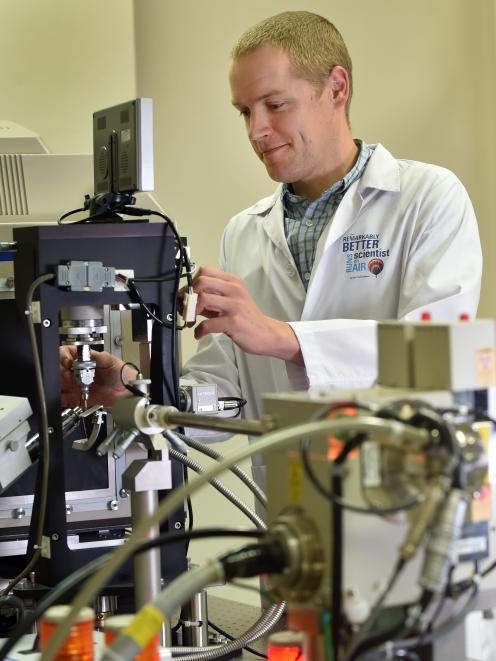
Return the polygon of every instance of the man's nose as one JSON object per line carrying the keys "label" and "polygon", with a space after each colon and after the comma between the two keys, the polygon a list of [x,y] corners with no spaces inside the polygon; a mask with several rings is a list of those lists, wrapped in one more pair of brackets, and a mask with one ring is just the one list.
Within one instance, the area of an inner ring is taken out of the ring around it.
{"label": "man's nose", "polygon": [[252,111],[248,121],[248,136],[251,141],[258,141],[267,138],[270,134],[272,130],[266,113],[262,111]]}

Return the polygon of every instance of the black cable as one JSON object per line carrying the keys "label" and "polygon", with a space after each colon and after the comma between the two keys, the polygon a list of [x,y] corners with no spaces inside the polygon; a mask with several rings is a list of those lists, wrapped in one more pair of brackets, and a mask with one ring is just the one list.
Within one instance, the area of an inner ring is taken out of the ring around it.
{"label": "black cable", "polygon": [[124,386],[128,385],[124,382],[123,377],[123,372],[126,366],[129,366],[133,368],[137,373],[138,379],[141,372],[140,368],[137,365],[132,362],[128,361],[125,361],[121,367],[120,374],[120,380],[122,385]]}
{"label": "black cable", "polygon": [[[179,367],[178,363],[177,346],[177,300],[180,282],[180,275],[182,271],[183,264],[186,252],[179,236],[170,218],[169,226],[175,231],[176,239],[179,243],[179,262],[176,269],[176,279],[174,285],[172,304],[172,315],[173,327],[171,341],[171,359],[173,383],[174,395],[174,399],[173,403],[177,408],[179,405],[179,376],[178,371]],[[189,261],[185,263],[189,274],[188,281],[188,287],[192,285]]]}
{"label": "black cable", "polygon": [[[233,641],[238,639],[235,637],[228,633],[217,625],[213,623],[209,618],[207,621],[209,627],[221,635],[228,639]],[[242,648],[253,654],[261,658],[268,659],[267,655],[259,652],[248,646],[246,646]]]}
{"label": "black cable", "polygon": [[129,292],[139,305],[142,310],[145,316],[156,322],[161,326],[166,328],[173,329],[175,323],[166,321],[157,316],[151,309],[144,301],[142,297],[134,283],[133,279],[128,279],[126,282]]}
{"label": "black cable", "polygon": [[406,618],[405,618],[399,623],[398,623],[384,631],[376,634],[372,634],[363,641],[357,645],[356,649],[353,652],[353,659],[358,659],[367,652],[369,652],[378,647],[383,643],[392,639],[403,632]]}
{"label": "black cable", "polygon": [[[363,507],[350,503],[331,491],[325,488],[321,483],[315,473],[309,459],[309,449],[308,444],[302,444],[300,450],[304,469],[308,478],[319,493],[332,503],[343,509],[357,513],[371,515],[384,516],[397,513],[403,511],[416,507],[420,502],[418,497],[395,506],[384,508],[378,508],[373,506],[367,507]],[[362,435],[358,446],[366,439]],[[347,443],[354,443],[352,441]]]}
{"label": "black cable", "polygon": [[408,650],[419,645],[420,641],[424,645],[430,644],[438,638],[448,633],[458,626],[465,618],[470,608],[472,602],[478,594],[478,585],[476,584],[463,607],[456,614],[449,617],[438,627],[426,635],[421,635],[415,638],[402,640],[393,642],[393,650],[396,651]]}
{"label": "black cable", "polygon": [[123,376],[123,372],[126,366],[130,366],[136,370],[138,379],[142,378],[141,372],[140,368],[133,363],[129,361],[123,363],[120,370],[120,379],[122,386],[134,395],[138,397],[146,397],[147,393],[142,391],[136,386],[126,382],[124,382]]}
{"label": "black cable", "polygon": [[192,288],[192,280],[191,265],[186,248],[178,232],[172,219],[163,213],[148,209],[125,207],[121,210],[130,215],[137,216],[148,215],[161,217],[171,230],[175,238],[179,254],[179,259],[175,271],[174,286],[172,304],[172,323],[160,319],[144,302],[134,282],[150,282],[155,281],[159,282],[163,279],[168,279],[170,274],[168,273],[153,277],[141,278],[132,278],[126,280],[127,286],[138,302],[144,314],[162,326],[172,330],[171,345],[171,355],[174,391],[175,397],[171,399],[171,403],[177,406],[179,399],[179,380],[177,372],[177,341],[176,330],[181,329],[177,327],[177,299],[182,269],[184,263],[186,270],[186,276],[188,283],[188,288]]}
{"label": "black cable", "polygon": [[[437,638],[448,633],[458,626],[463,620],[468,612],[471,603],[478,592],[478,585],[474,585],[473,590],[471,594],[464,605],[457,614],[449,617],[436,629],[429,631],[425,631],[419,635],[414,637],[397,641],[393,641],[391,650],[391,642],[388,642],[388,648],[378,646],[385,641],[383,636],[381,636],[382,640],[378,641],[370,639],[370,645],[368,639],[354,652],[362,654],[375,648],[379,653],[381,649],[386,653],[395,655],[393,658],[409,658],[404,655],[410,653],[413,648],[430,644]],[[395,632],[387,632],[390,634],[386,639],[390,641]],[[438,607],[431,621],[438,617]],[[359,656],[352,656],[353,660]],[[444,606],[444,595],[442,601]],[[399,655],[403,654],[403,657]]]}
{"label": "black cable", "polygon": [[[148,283],[167,282],[175,280],[177,268],[166,273],[157,276],[143,277],[135,277],[131,278],[134,283]],[[181,277],[186,277],[186,274],[181,274]]]}
{"label": "black cable", "polygon": [[458,407],[454,407],[440,408],[436,409],[439,413],[444,414],[448,413],[456,415],[465,415],[472,416],[476,421],[489,422],[495,426],[496,426],[496,419],[492,417],[482,410],[468,407],[462,405]]}
{"label": "black cable", "polygon": [[351,648],[346,656],[346,661],[353,661],[359,657],[365,650],[361,649],[366,643],[366,636],[372,629],[376,623],[386,599],[393,588],[406,563],[403,559],[399,559],[391,575],[385,588],[374,604],[367,619],[360,629],[356,637],[356,640],[351,642]]}
{"label": "black cable", "polygon": [[[171,404],[177,406],[179,399],[179,388],[177,342],[177,331],[183,328],[177,326],[177,300],[184,262],[187,269],[188,286],[192,286],[191,266],[185,248],[172,220],[163,214],[142,209],[137,211],[151,215],[159,215],[164,220],[173,233],[176,241],[179,258],[174,271],[175,275],[171,278],[171,271],[160,275],[138,278],[127,278],[125,281],[131,296],[137,301],[145,317],[151,319],[160,326],[171,331],[170,347],[173,383],[173,391],[171,392],[162,367],[164,385],[168,391],[169,400]],[[161,282],[174,279],[174,285],[172,295],[172,323],[160,318],[144,301],[135,283],[140,282]]]}
{"label": "black cable", "polygon": [[[72,573],[56,586],[52,588],[38,604],[34,610],[27,615],[0,649],[0,661],[4,660],[23,636],[43,614],[49,607],[56,603],[68,592],[84,581],[89,576],[99,570],[101,566],[111,559],[113,554],[109,553],[98,557]],[[265,532],[257,529],[228,529],[211,527],[197,530],[168,533],[163,534],[154,539],[145,541],[134,551],[133,556],[159,546],[182,541],[187,538],[196,539],[211,537],[262,537]]]}
{"label": "black cable", "polygon": [[84,208],[75,209],[63,214],[63,215],[58,218],[57,223],[60,225],[64,224],[63,221],[66,218],[77,213],[82,212],[86,210],[86,208],[82,207]]}
{"label": "black cable", "polygon": [[151,210],[147,210],[147,215],[155,215],[161,218],[168,224],[175,236],[182,259],[186,268],[186,275],[188,279],[188,286],[192,288],[192,283],[191,264],[188,256],[187,251],[178,233],[173,220],[164,214],[156,211]]}
{"label": "black cable", "polygon": [[151,210],[147,210],[147,215],[154,215],[162,218],[172,231],[176,240],[179,252],[179,258],[176,270],[176,276],[172,304],[172,320],[171,355],[173,383],[175,397],[173,403],[177,408],[179,401],[179,384],[178,367],[177,344],[177,300],[183,263],[186,269],[186,276],[188,284],[188,288],[191,289],[193,285],[192,279],[191,266],[186,248],[171,218],[162,213]]}
{"label": "black cable", "polygon": [[[434,628],[436,622],[441,614],[444,607],[447,601],[450,596],[450,589],[451,579],[456,565],[451,565],[450,569],[449,567],[448,580],[446,586],[440,599],[429,621],[425,630],[425,634],[429,634]],[[420,641],[422,641],[422,634],[420,637]]]}
{"label": "black cable", "polygon": [[[344,531],[343,510],[336,501],[331,504],[332,513],[333,531],[331,568],[333,589],[331,598],[332,602],[331,611],[334,615],[331,619],[332,641],[334,657],[338,657],[340,646],[340,637],[342,621],[343,579],[343,559],[345,554],[344,543]],[[335,460],[335,466],[340,467],[347,460],[349,453],[353,451],[361,442],[362,435],[358,435],[355,439],[344,446]],[[341,471],[332,471],[332,490],[340,499],[342,495],[342,478]]]}

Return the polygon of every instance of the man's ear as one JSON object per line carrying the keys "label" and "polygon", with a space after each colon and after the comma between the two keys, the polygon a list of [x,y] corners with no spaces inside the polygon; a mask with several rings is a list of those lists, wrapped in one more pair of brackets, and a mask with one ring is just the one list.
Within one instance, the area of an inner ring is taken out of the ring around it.
{"label": "man's ear", "polygon": [[343,67],[336,65],[330,71],[327,85],[331,100],[335,105],[344,107],[348,100],[350,92],[350,85],[348,73]]}

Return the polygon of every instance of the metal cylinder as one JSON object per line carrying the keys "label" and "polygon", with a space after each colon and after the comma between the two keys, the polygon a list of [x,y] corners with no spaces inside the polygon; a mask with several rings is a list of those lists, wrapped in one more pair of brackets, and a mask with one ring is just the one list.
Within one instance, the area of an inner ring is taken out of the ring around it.
{"label": "metal cylinder", "polygon": [[[133,563],[134,576],[135,606],[136,611],[157,597],[161,590],[161,563],[160,548],[153,548],[135,556]],[[158,491],[132,491],[131,495],[131,510],[133,522],[141,521],[151,516],[158,507]],[[160,533],[158,524],[148,529],[143,541],[156,538]],[[170,646],[170,629],[163,628],[160,644],[166,646]]]}
{"label": "metal cylinder", "polygon": [[435,522],[426,550],[425,558],[419,582],[421,586],[433,592],[442,592],[445,588],[448,578],[450,566],[457,560],[453,558],[454,548],[454,543],[460,538],[467,508],[467,497],[464,491],[457,489],[453,489],[442,506],[440,513]]}
{"label": "metal cylinder", "polygon": [[183,636],[183,644],[190,647],[204,647],[208,646],[208,618],[207,595],[206,590],[200,592],[195,594],[183,611],[184,613],[184,618],[182,622]]}

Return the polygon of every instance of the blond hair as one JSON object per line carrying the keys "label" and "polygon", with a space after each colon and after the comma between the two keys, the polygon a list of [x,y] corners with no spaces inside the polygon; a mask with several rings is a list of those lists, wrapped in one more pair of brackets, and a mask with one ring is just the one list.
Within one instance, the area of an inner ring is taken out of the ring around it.
{"label": "blond hair", "polygon": [[265,19],[251,27],[243,33],[231,51],[231,56],[233,60],[251,52],[268,43],[278,46],[287,53],[297,75],[313,83],[318,89],[322,88],[331,70],[338,65],[347,71],[349,78],[349,95],[346,106],[346,116],[349,122],[349,109],[353,90],[352,77],[352,62],[342,36],[331,22],[319,15],[306,11],[286,11]]}

